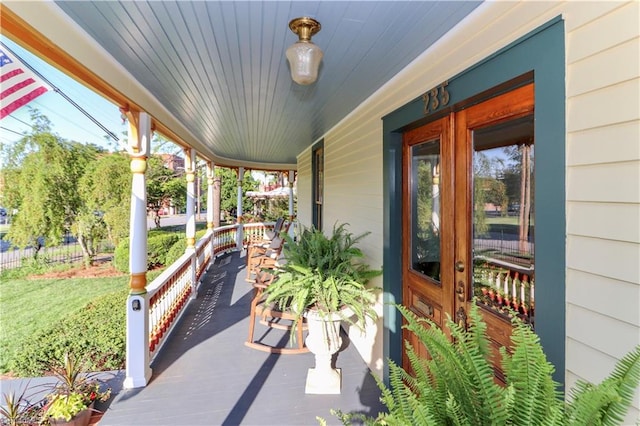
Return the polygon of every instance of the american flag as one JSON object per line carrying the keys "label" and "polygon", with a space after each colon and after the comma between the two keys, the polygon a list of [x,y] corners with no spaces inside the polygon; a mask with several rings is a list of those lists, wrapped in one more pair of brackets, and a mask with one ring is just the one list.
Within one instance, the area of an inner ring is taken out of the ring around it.
{"label": "american flag", "polygon": [[0,119],[2,119],[14,111],[30,102],[50,89],[48,85],[34,74],[9,52],[4,49],[0,48]]}

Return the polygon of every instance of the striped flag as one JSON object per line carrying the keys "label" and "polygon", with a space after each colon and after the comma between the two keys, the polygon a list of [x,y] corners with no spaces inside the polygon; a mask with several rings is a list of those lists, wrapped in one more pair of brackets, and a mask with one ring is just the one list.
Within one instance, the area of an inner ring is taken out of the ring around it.
{"label": "striped flag", "polygon": [[26,67],[6,49],[0,48],[0,119],[1,119],[50,90],[49,86]]}

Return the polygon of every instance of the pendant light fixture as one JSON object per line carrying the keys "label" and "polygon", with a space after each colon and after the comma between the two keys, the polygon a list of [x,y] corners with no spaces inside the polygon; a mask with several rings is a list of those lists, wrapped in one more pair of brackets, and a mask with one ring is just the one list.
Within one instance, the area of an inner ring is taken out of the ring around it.
{"label": "pendant light fixture", "polygon": [[299,36],[299,40],[287,49],[286,54],[290,64],[292,78],[297,84],[304,85],[308,85],[314,83],[317,78],[319,66],[323,56],[322,50],[316,45],[311,42],[311,37],[315,34],[320,31],[321,27],[320,23],[314,19],[309,17],[302,17],[291,20],[289,24],[289,29]]}

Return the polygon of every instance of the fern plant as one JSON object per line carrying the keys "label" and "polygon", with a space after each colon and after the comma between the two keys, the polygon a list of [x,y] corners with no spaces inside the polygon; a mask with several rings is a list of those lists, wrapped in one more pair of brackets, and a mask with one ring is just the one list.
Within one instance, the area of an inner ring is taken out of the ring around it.
{"label": "fern plant", "polygon": [[466,331],[449,319],[446,324],[451,333],[451,339],[428,319],[418,318],[404,306],[397,306],[407,321],[404,327],[416,334],[429,353],[429,359],[420,358],[412,347],[406,342],[408,356],[414,375],[410,375],[398,365],[390,363],[390,388],[376,378],[388,413],[381,413],[375,418],[333,411],[346,426],[357,419],[369,425],[555,425],[621,425],[640,381],[640,345],[619,361],[611,375],[597,386],[580,381],[571,392],[566,403],[552,378],[554,367],[547,360],[537,335],[525,324],[517,318],[512,319],[513,328],[511,354],[502,347],[502,364],[506,377],[506,387],[498,386],[493,379],[493,370],[490,363],[486,326],[481,317],[478,306],[474,303],[470,313],[471,327]]}
{"label": "fern plant", "polygon": [[285,242],[283,253],[286,261],[282,267],[274,272],[278,277],[266,290],[268,303],[276,303],[280,309],[289,309],[297,315],[295,323],[300,321],[306,309],[315,309],[321,317],[336,313],[340,315],[343,307],[349,307],[353,312],[353,317],[343,315],[343,319],[362,328],[366,317],[376,320],[377,316],[374,307],[376,301],[375,290],[366,285],[371,278],[381,274],[381,270],[374,270],[360,260],[365,256],[356,244],[370,233],[365,233],[355,236],[346,229],[346,223],[334,227],[331,235],[327,236],[319,229],[303,227],[297,240],[284,233]]}

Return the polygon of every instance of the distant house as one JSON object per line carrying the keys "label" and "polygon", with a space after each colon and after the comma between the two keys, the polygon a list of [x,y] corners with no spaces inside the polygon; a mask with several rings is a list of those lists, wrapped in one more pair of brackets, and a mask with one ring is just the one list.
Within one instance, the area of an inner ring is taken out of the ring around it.
{"label": "distant house", "polygon": [[165,153],[159,154],[165,166],[166,167],[177,172],[184,172],[185,168],[185,161],[183,157],[174,154]]}

